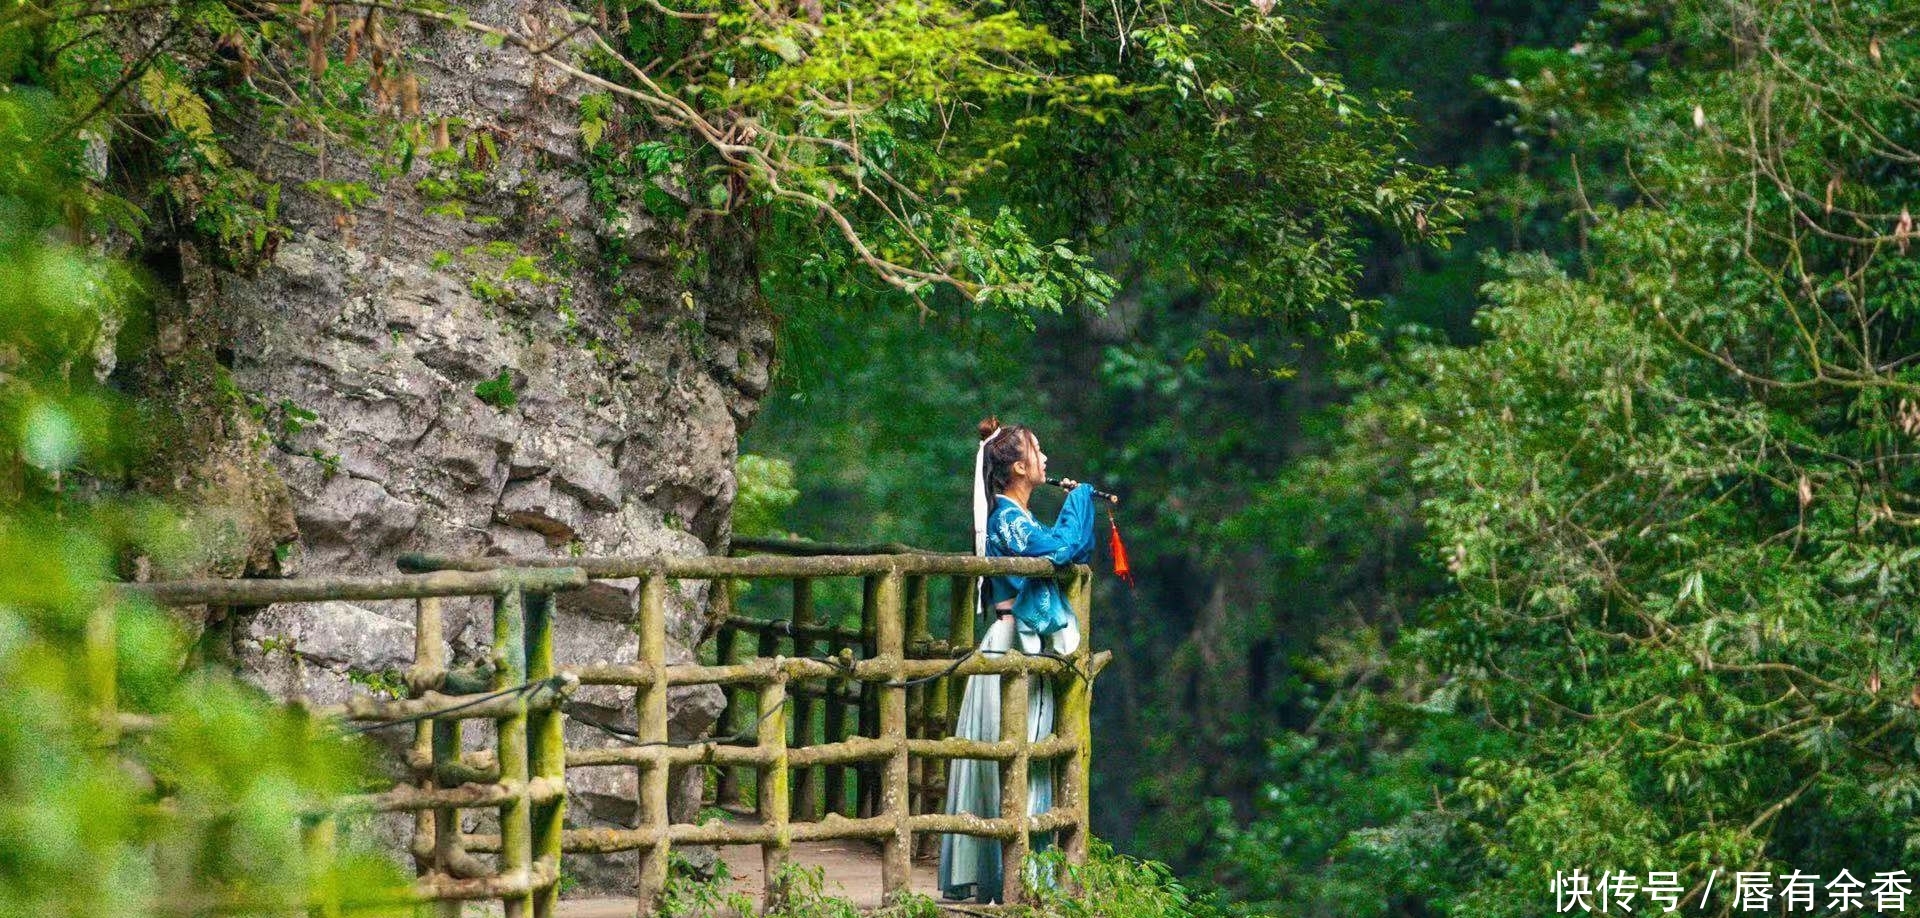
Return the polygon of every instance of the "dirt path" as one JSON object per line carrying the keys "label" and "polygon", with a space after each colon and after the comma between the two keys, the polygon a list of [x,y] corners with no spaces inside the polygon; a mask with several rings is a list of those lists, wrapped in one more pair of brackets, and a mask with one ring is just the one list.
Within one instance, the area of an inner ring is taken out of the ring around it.
{"label": "dirt path", "polygon": [[[799,865],[824,869],[825,893],[848,899],[861,908],[877,908],[881,903],[881,859],[879,846],[860,839],[794,843],[791,858]],[[756,846],[730,846],[721,849],[722,860],[734,878],[731,888],[743,892],[757,905],[764,891],[760,849]],[[636,900],[629,898],[563,900],[557,918],[630,918],[636,914]],[[915,892],[936,897],[936,864],[930,860],[914,862],[910,888]]]}

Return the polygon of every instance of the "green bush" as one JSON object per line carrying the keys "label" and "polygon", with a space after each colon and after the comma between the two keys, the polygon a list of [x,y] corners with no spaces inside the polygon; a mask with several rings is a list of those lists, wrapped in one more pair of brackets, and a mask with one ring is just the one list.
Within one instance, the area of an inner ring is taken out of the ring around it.
{"label": "green bush", "polygon": [[138,308],[140,289],[127,265],[84,244],[96,226],[72,224],[112,210],[76,170],[80,145],[59,130],[72,115],[49,94],[18,86],[0,94],[0,915],[114,916],[286,913],[319,888],[378,900],[399,880],[384,861],[367,855],[318,865],[303,856],[302,816],[359,787],[366,763],[360,747],[217,670],[195,666],[177,615],[115,598],[106,587],[123,555],[165,559],[180,552],[179,526],[162,508],[104,491],[128,451],[124,413],[95,376],[95,339]]}
{"label": "green bush", "polygon": [[475,386],[474,393],[480,400],[496,408],[504,411],[517,404],[518,394],[514,387],[510,371],[503,368],[496,377],[483,381]]}

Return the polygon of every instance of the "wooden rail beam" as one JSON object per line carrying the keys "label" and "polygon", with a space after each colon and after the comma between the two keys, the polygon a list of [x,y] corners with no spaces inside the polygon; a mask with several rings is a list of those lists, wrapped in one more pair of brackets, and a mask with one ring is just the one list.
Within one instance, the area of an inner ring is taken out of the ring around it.
{"label": "wooden rail beam", "polygon": [[[732,824],[718,821],[698,824],[674,823],[665,832],[672,845],[766,846],[780,837],[775,827],[758,823]],[[896,822],[889,816],[852,819],[830,814],[819,822],[794,824],[787,829],[789,841],[813,841],[843,839],[886,840],[896,831]],[[581,828],[565,830],[564,851],[579,854],[602,854],[644,849],[655,844],[660,834],[652,829]],[[1014,821],[963,814],[922,814],[911,817],[906,824],[912,833],[958,833],[998,839],[1012,838],[1021,826]],[[1069,825],[1075,816],[1068,810],[1057,808],[1027,818],[1024,823],[1027,832],[1057,831]],[[500,836],[477,834],[464,837],[469,850],[478,853],[497,852]]]}
{"label": "wooden rail beam", "polygon": [[588,582],[588,572],[562,564],[546,564],[518,570],[502,564],[469,571],[449,568],[431,573],[382,576],[348,576],[287,579],[212,579],[111,584],[111,591],[120,599],[142,598],[160,605],[178,606],[197,605],[262,606],[275,603],[344,600],[414,599],[431,596],[487,596],[515,588],[547,591],[579,588]]}
{"label": "wooden rail beam", "polygon": [[[346,810],[413,811],[418,902],[436,901],[438,916],[456,916],[461,899],[500,898],[507,918],[553,918],[563,852],[640,851],[637,884],[641,916],[657,912],[673,844],[760,845],[769,912],[785,904],[784,873],[793,840],[867,838],[882,842],[882,897],[892,905],[908,887],[915,839],[949,831],[1000,840],[1004,902],[1018,906],[1029,897],[1027,862],[1033,833],[1057,832],[1069,862],[1084,864],[1090,827],[1091,679],[1112,657],[1091,651],[1091,572],[1083,565],[1059,569],[1040,559],[991,559],[916,551],[900,545],[859,546],[783,543],[737,547],[772,552],[763,556],[549,559],[407,557],[398,576],[117,584],[113,596],[173,605],[247,606],[342,599],[415,599],[416,648],[405,700],[356,699],[314,713],[370,722],[419,718],[408,760],[412,777],[387,792],[349,797],[307,822],[306,839],[318,868],[331,864],[335,814]],[[1066,659],[1009,654],[941,659],[924,655],[968,654],[974,646],[976,577],[1002,574],[1059,577],[1081,628],[1082,646]],[[792,615],[784,622],[720,615],[717,665],[665,664],[665,596],[668,579],[714,580],[721,591],[737,578],[792,580]],[[596,663],[564,669],[554,661],[555,592],[614,577],[639,577],[633,612],[640,653],[633,664]],[[758,825],[673,824],[667,806],[671,767],[719,766],[722,803],[739,768],[756,769]],[[562,701],[579,684],[633,686],[637,711],[636,744],[608,749],[565,750]],[[565,829],[565,769],[608,765],[637,768],[637,823],[632,829]],[[737,734],[747,727],[746,691],[758,693],[754,745],[668,744],[667,700],[672,685],[721,684],[729,697],[722,728]],[[491,666],[470,671],[448,669],[440,597],[484,595],[493,599]],[[994,817],[941,813],[942,763],[955,757],[1001,762],[1001,812]],[[991,742],[950,737],[957,678],[1000,676],[1002,736]],[[112,605],[87,622],[88,689],[108,731],[139,715],[119,715],[113,683]],[[860,629],[838,628],[814,606],[814,578],[863,577]],[[1061,699],[1052,736],[1030,737],[1029,694],[1042,678],[1056,679]],[[461,755],[461,721],[475,716],[496,720],[492,761]],[[1057,759],[1057,799],[1047,812],[1030,815],[1029,773]],[[949,625],[943,641],[932,637],[927,578],[948,578]],[[460,810],[498,808],[500,834],[468,837],[459,831]],[[340,889],[323,887],[310,906],[319,917],[338,913]],[[836,658],[816,657],[823,641],[857,642]],[[846,767],[858,767],[857,797],[846,800]],[[758,656],[742,660],[740,641],[754,634]],[[498,852],[496,871],[469,852]],[[824,815],[814,779],[826,770]],[[904,684],[933,676],[930,687]]]}
{"label": "wooden rail beam", "polygon": [[[801,679],[825,679],[849,675],[842,664],[795,658],[780,659],[762,658],[726,666],[679,664],[663,667],[667,680],[674,685],[723,684],[731,683],[764,684],[780,673],[790,682]],[[1040,656],[1011,657],[979,655],[960,663],[950,674],[957,677],[1021,673],[1055,676],[1068,676],[1072,660]],[[643,661],[632,664],[595,664],[578,666],[565,671],[585,685],[605,684],[638,686],[650,684],[658,678],[655,670]],[[851,663],[851,678],[856,682],[888,681],[894,678],[892,664],[866,658]],[[908,679],[947,674],[956,661],[949,659],[917,659],[905,661],[902,671]],[[1093,656],[1092,665],[1103,668],[1110,659],[1110,652],[1103,651]]]}
{"label": "wooden rail beam", "polygon": [[[1056,577],[1063,576],[1070,568],[1057,567],[1045,558],[988,558],[969,555],[831,555],[796,557],[765,555],[740,557],[669,555],[618,558],[598,557],[560,558],[532,557],[451,557],[411,554],[397,560],[403,570],[484,572],[508,569],[577,568],[593,579],[616,579],[659,575],[672,579],[780,579],[864,576],[877,576],[896,571],[903,574]],[[231,583],[288,583],[291,581],[224,581]]]}

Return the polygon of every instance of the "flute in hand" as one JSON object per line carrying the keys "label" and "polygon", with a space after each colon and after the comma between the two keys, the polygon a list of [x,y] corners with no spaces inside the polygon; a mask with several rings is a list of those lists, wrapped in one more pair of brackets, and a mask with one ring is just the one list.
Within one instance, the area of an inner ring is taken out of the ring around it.
{"label": "flute in hand", "polygon": [[[1080,483],[1074,480],[1066,478],[1047,479],[1048,484],[1070,491]],[[1117,495],[1096,489],[1093,493],[1094,497],[1116,504],[1121,500]]]}

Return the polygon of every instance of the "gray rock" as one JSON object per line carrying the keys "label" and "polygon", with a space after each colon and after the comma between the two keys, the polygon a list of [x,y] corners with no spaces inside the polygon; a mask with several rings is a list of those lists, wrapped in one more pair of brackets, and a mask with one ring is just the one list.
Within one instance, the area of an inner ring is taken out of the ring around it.
{"label": "gray rock", "polygon": [[315,664],[335,670],[351,670],[368,673],[404,669],[414,661],[415,627],[411,621],[399,621],[347,602],[331,601],[311,604],[281,604],[268,608],[245,623],[244,638],[258,644],[275,647]]}
{"label": "gray rock", "polygon": [[[293,231],[272,260],[245,274],[205,266],[182,294],[185,336],[218,355],[248,403],[269,410],[257,427],[241,416],[222,432],[226,450],[258,456],[254,503],[272,506],[243,519],[234,542],[245,563],[210,563],[208,570],[271,572],[270,558],[296,559],[306,575],[389,574],[402,551],[455,555],[706,554],[727,546],[737,439],[764,395],[774,340],[744,221],[704,224],[693,241],[708,269],[689,282],[677,274],[678,231],[630,205],[617,228],[586,200],[575,113],[565,100],[584,91],[507,49],[488,49],[460,29],[431,29],[400,19],[393,26],[421,73],[425,113],[492,136],[499,152],[484,189],[463,202],[469,214],[498,218],[485,224],[432,214],[416,186],[433,166],[419,156],[412,173],[380,188],[383,197],[351,214],[285,180],[282,211]],[[405,667],[413,657],[410,613],[341,602],[270,608],[244,623],[236,650],[251,679],[281,695],[336,701],[355,689],[347,674]],[[561,600],[557,643],[562,663],[633,659],[630,583],[604,584]],[[633,768],[569,773],[578,819],[614,824],[631,817]],[[708,627],[705,584],[684,584],[670,595],[669,630],[673,659],[687,661]],[[448,600],[445,609],[448,643],[457,662],[484,658],[491,628],[484,600]],[[487,242],[535,255],[557,279],[548,285],[515,280],[483,299],[475,278],[498,279],[502,265],[483,254]],[[682,738],[709,729],[719,709],[720,690],[709,686],[672,693],[672,730]],[[314,175],[315,163],[289,144],[234,144],[263,175]],[[571,709],[610,724],[631,724],[631,692],[593,687],[576,696]],[[477,21],[519,22],[524,4],[485,0],[465,6]],[[622,892],[632,884],[632,869],[585,872],[587,891]],[[680,813],[697,804],[698,769],[675,784]],[[552,259],[561,231],[583,249],[565,269]],[[484,400],[476,390],[505,370],[513,393]],[[633,256],[620,276],[599,269],[597,251]],[[293,430],[272,414],[285,404],[316,416]],[[578,722],[568,727],[569,741],[613,741]],[[336,151],[335,174],[351,174],[350,153]],[[484,743],[485,724],[474,723],[467,741]]]}

